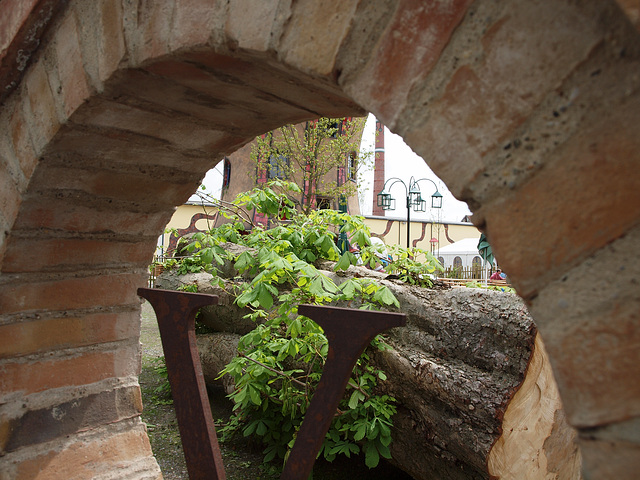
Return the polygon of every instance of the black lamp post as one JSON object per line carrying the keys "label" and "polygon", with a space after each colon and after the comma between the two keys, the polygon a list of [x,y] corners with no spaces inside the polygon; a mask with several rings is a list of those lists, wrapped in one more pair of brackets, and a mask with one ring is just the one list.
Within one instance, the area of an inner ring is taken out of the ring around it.
{"label": "black lamp post", "polygon": [[410,248],[410,213],[412,207],[415,212],[419,211],[424,212],[426,209],[426,201],[422,199],[421,192],[418,183],[422,181],[427,181],[432,183],[436,189],[432,197],[431,208],[442,208],[442,194],[439,193],[437,186],[433,181],[427,178],[416,180],[412,176],[409,182],[408,188],[404,181],[396,177],[391,178],[386,181],[381,192],[377,194],[377,204],[384,210],[395,210],[395,199],[391,196],[390,191],[391,187],[397,183],[401,183],[404,186],[406,195],[407,221],[407,248]]}

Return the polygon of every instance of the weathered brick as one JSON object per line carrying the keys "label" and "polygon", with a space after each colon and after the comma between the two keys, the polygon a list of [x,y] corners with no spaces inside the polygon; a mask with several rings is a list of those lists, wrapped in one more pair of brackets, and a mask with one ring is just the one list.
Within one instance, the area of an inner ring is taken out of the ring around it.
{"label": "weathered brick", "polygon": [[[77,479],[100,478],[109,472],[118,472],[124,476],[131,464],[137,463],[139,471],[141,466],[147,466],[147,473],[160,472],[155,461],[150,461],[152,455],[150,445],[143,426],[139,424],[129,430],[112,432],[105,431],[99,435],[89,438],[73,436],[64,444],[43,453],[34,451],[33,456],[18,463],[15,467],[15,478],[24,479],[28,478]],[[11,457],[6,461],[12,461]]]}
{"label": "weathered brick", "polygon": [[[292,5],[292,13],[286,24],[286,29],[278,46],[279,53],[285,62],[304,72],[307,72],[322,76],[330,76],[333,72],[338,49],[348,31],[350,21],[358,2],[351,0],[341,2],[341,13],[336,12],[331,2],[321,2],[310,0],[303,0]],[[322,48],[317,47],[322,44]]]}
{"label": "weathered brick", "polygon": [[638,31],[640,31],[640,1],[636,0],[616,0],[616,1],[625,13],[631,23],[635,26]]}
{"label": "weathered brick", "polygon": [[[589,128],[585,128],[548,159],[546,166],[516,190],[505,190],[501,197],[485,206],[477,213],[484,219],[492,246],[501,264],[523,296],[532,296],[537,289],[559,276],[578,261],[623,235],[630,225],[637,224],[640,219],[640,210],[628,206],[640,204],[640,191],[637,187],[636,174],[640,156],[640,137],[634,133],[634,126],[640,122],[640,97],[634,98]],[[531,240],[541,237],[545,240],[537,242]]]}
{"label": "weathered brick", "polygon": [[24,110],[25,116],[28,120],[30,133],[37,154],[39,154],[51,140],[60,127],[60,123],[56,111],[54,99],[48,79],[48,75],[44,63],[41,61],[34,64],[30,69],[25,78],[25,82],[27,87],[28,98]]}
{"label": "weathered brick", "polygon": [[2,15],[0,15],[0,61],[4,58],[12,42],[20,30],[28,20],[29,15],[39,0],[5,0],[2,5]]}
{"label": "weathered brick", "polygon": [[[196,52],[186,55],[187,59],[208,68],[204,71],[191,64],[184,65],[177,62],[163,62],[146,68],[150,71],[167,76],[178,82],[226,103],[248,110],[248,115],[260,114],[262,123],[257,131],[261,134],[270,129],[272,125],[279,126],[285,123],[295,123],[315,116],[310,112],[322,112],[323,115],[336,117],[345,116],[364,116],[366,112],[337,88],[323,82],[311,82],[301,74],[284,69],[276,64],[266,64],[209,52]],[[236,89],[233,82],[225,82],[205,71],[221,72],[247,85],[242,91]],[[247,123],[246,127],[252,132],[253,125]]]}
{"label": "weathered brick", "polygon": [[[94,239],[88,238],[82,239],[72,238],[68,239],[60,238],[14,238],[8,245],[5,255],[3,272],[8,273],[33,272],[69,269],[90,265],[94,268],[131,264],[139,266],[144,266],[151,263],[156,242],[128,242]],[[27,257],[30,261],[24,262]],[[32,254],[38,252],[37,256]]]}
{"label": "weathered brick", "polygon": [[[199,172],[206,171],[221,157],[216,157],[216,152],[203,152],[199,155],[194,152],[183,153],[174,149],[168,148],[166,142],[146,136],[142,136],[118,129],[99,128],[94,129],[65,129],[64,134],[57,136],[50,146],[50,151],[46,158],[54,157],[61,159],[63,164],[73,164],[96,168],[108,166],[111,170],[117,165],[121,165],[123,169],[132,164],[140,174],[149,173],[149,166],[161,166],[175,169],[178,164],[181,171],[190,172]],[[100,145],[101,149],[97,151],[95,145]]]}
{"label": "weathered brick", "polygon": [[102,82],[106,81],[117,69],[126,54],[126,48],[123,30],[123,15],[121,3],[107,0],[101,0],[99,3],[100,14],[99,18],[100,24],[98,39],[98,51],[99,55],[98,60],[99,77]]}
{"label": "weathered brick", "polygon": [[367,106],[383,119],[386,125],[393,128],[397,115],[403,108],[410,91],[417,79],[426,77],[450,39],[453,31],[463,17],[472,1],[468,0],[457,0],[453,2],[429,2],[413,1],[399,2],[392,20],[379,40],[375,53],[366,66],[360,69],[357,75],[345,88],[356,100],[366,100]]}
{"label": "weathered brick", "polygon": [[225,144],[226,138],[224,133],[184,118],[177,122],[175,117],[144,110],[117,103],[104,101],[98,102],[84,109],[76,115],[76,119],[80,122],[95,126],[116,128],[163,140],[183,149],[201,149],[211,152],[219,151],[219,146]]}
{"label": "weathered brick", "polygon": [[531,310],[551,358],[557,383],[562,396],[564,407],[571,424],[580,427],[591,427],[620,421],[640,415],[640,367],[636,356],[640,349],[640,295],[637,286],[640,282],[639,270],[640,228],[636,229],[621,239],[602,249],[598,253],[564,275],[561,279],[548,284],[532,301]]}
{"label": "weathered brick", "polygon": [[17,180],[9,171],[9,167],[4,159],[0,157],[0,216],[5,217],[7,225],[11,225],[15,219],[22,199],[22,197],[17,185]]}
{"label": "weathered brick", "polygon": [[[206,45],[212,35],[216,35],[216,31],[221,31],[226,8],[225,2],[206,0],[174,0],[175,6],[173,18],[173,25],[171,32],[170,47],[174,50],[189,46]],[[260,7],[256,4],[251,7]],[[217,36],[221,36],[220,32]]]}
{"label": "weathered brick", "polygon": [[57,31],[55,42],[55,48],[57,67],[60,83],[60,88],[63,101],[63,111],[65,118],[68,118],[91,94],[84,69],[82,56],[80,47],[75,15],[70,10]]}
{"label": "weathered brick", "polygon": [[191,178],[185,174],[180,175],[178,171],[166,172],[167,177],[173,174],[173,178],[165,179],[155,178],[149,175],[78,168],[52,167],[43,167],[36,172],[32,181],[31,188],[44,190],[53,187],[60,190],[73,190],[82,191],[96,196],[141,204],[168,206],[174,206],[185,202],[192,193],[196,191],[199,184],[199,178]]}
{"label": "weathered brick", "polygon": [[73,309],[89,308],[101,305],[105,306],[129,304],[135,303],[138,299],[136,292],[137,287],[145,285],[146,279],[143,274],[135,273],[128,274],[105,274],[87,277],[64,277],[59,280],[36,281],[31,283],[20,283],[16,282],[3,285],[0,289],[0,310],[5,314],[10,314],[25,311],[47,310],[58,311]]}
{"label": "weathered brick", "polygon": [[105,379],[137,375],[138,371],[136,359],[137,347],[128,347],[113,351],[97,352],[86,351],[74,356],[57,357],[25,362],[12,362],[8,360],[0,364],[0,391],[4,396],[19,393],[26,395],[52,389],[67,387],[75,387],[94,383]]}
{"label": "weathered brick", "polygon": [[583,473],[585,480],[610,479],[631,480],[637,478],[638,472],[640,468],[640,445],[632,443],[591,440],[582,438],[579,442],[583,460]]}
{"label": "weathered brick", "polygon": [[23,411],[20,416],[10,420],[10,432],[0,450],[4,454],[26,446],[43,443],[101,425],[113,423],[139,416],[142,411],[142,406],[140,390],[139,386],[131,386],[75,398],[66,402],[34,410]]}
{"label": "weathered brick", "polygon": [[125,33],[125,43],[133,65],[137,65],[152,58],[159,57],[169,53],[169,42],[174,2],[146,2],[144,3],[133,3],[124,5],[123,14]]}
{"label": "weathered brick", "polygon": [[[277,99],[266,95],[251,87],[242,92],[238,91],[232,83],[222,81],[204,70],[190,63],[168,60],[155,63],[146,68],[149,72],[169,78],[179,84],[201,93],[210,98],[210,105],[212,109],[219,109],[221,118],[225,118],[225,114],[229,113],[230,122],[227,128],[243,125],[243,130],[254,131],[258,134],[269,128],[264,124],[269,122],[268,117],[277,103]],[[189,54],[189,59],[209,67],[216,71],[223,71],[229,69],[251,68],[249,62],[207,52],[206,54]],[[303,110],[289,105],[285,109],[296,112],[302,119]],[[237,117],[247,112],[243,122]]]}
{"label": "weathered brick", "polygon": [[[467,15],[447,48],[447,55],[442,56],[428,78],[412,91],[408,101],[388,125],[397,126],[397,131],[446,183],[455,196],[468,195],[475,181],[483,180],[484,168],[495,159],[487,153],[500,150],[505,139],[524,123],[547,95],[556,89],[588,59],[594,48],[602,42],[605,33],[594,19],[603,12],[589,12],[589,8],[548,0],[544,2],[514,1],[498,5],[491,2],[474,2],[474,15]],[[542,30],[530,18],[538,18],[546,26]],[[499,174],[496,183],[502,184]],[[511,165],[503,165],[506,171]]]}
{"label": "weathered brick", "polygon": [[[228,37],[237,43],[239,48],[257,51],[267,51],[274,37],[277,38],[273,31],[278,29],[274,23],[278,14],[279,0],[269,0],[261,2],[257,4],[249,0],[239,0],[229,4],[229,11],[225,31]],[[331,8],[325,10],[331,11]]]}
{"label": "weathered brick", "polygon": [[[194,91],[182,85],[169,81],[165,78],[139,70],[131,70],[126,73],[126,77],[118,87],[118,91],[149,102],[163,106],[176,112],[180,112],[206,122],[213,127],[223,130],[237,131],[240,124],[247,128],[253,123],[257,125],[264,121],[264,113],[243,109],[221,98],[220,92],[216,92],[219,98],[211,97],[206,100],[206,95],[200,92],[197,96]],[[245,100],[251,99],[249,93]]]}
{"label": "weathered brick", "polygon": [[139,311],[128,311],[120,313],[81,314],[74,312],[66,312],[67,316],[55,318],[45,318],[0,326],[0,358],[7,358],[20,355],[30,355],[36,353],[67,348],[87,346],[136,338],[139,336]]}
{"label": "weathered brick", "polygon": [[26,179],[30,178],[36,166],[38,161],[25,120],[23,111],[20,109],[15,109],[10,121],[11,137],[13,145],[13,150],[20,163],[21,169]]}
{"label": "weathered brick", "polygon": [[112,210],[100,210],[84,204],[75,204],[71,200],[36,196],[32,196],[22,202],[20,214],[14,225],[14,231],[37,229],[53,229],[71,232],[96,233],[108,234],[116,232],[123,235],[138,235],[153,236],[156,232],[159,236],[171,217],[173,210],[168,208],[166,212],[147,213]]}

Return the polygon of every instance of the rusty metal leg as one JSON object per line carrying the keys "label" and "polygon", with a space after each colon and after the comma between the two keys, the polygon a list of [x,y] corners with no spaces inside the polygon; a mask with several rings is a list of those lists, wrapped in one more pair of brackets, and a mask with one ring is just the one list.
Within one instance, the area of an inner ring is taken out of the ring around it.
{"label": "rusty metal leg", "polygon": [[207,305],[215,305],[219,301],[217,296],[157,289],[139,288],[138,295],[148,300],[155,310],[159,326],[167,370],[188,471],[190,480],[210,479],[217,480],[225,480],[226,476],[223,465],[196,345],[195,332],[195,315],[200,308]]}
{"label": "rusty metal leg", "polygon": [[376,335],[390,328],[406,325],[405,314],[359,310],[322,306],[300,305],[298,310],[299,314],[309,317],[322,327],[329,343],[329,349],[322,376],[312,399],[281,477],[281,480],[306,480],[311,473],[317,455],[320,449],[348,382],[357,359]]}

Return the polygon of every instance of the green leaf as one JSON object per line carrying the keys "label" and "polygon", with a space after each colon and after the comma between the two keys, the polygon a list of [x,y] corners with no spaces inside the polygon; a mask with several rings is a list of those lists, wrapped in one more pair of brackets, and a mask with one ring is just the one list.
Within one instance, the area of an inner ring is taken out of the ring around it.
{"label": "green leaf", "polygon": [[267,310],[273,306],[273,298],[265,285],[266,284],[259,284],[256,288],[258,292],[257,295],[257,299],[261,307]]}
{"label": "green leaf", "polygon": [[381,286],[374,295],[373,299],[378,302],[385,305],[394,305],[399,308],[399,302],[391,291],[385,286]]}
{"label": "green leaf", "polygon": [[363,422],[363,423],[359,425],[354,435],[354,439],[355,441],[359,441],[363,439],[364,438],[366,433],[367,427],[366,423]]}
{"label": "green leaf", "polygon": [[354,255],[349,253],[347,250],[347,252],[343,253],[340,258],[336,264],[334,268],[334,270],[347,270],[351,264],[351,263],[349,255]]}
{"label": "green leaf", "polygon": [[254,257],[247,251],[245,251],[239,255],[234,265],[234,266],[239,272],[243,272],[248,269],[252,267],[255,261]]}
{"label": "green leaf", "polygon": [[374,468],[378,465],[380,456],[379,455],[378,451],[375,447],[371,446],[371,447],[366,449],[365,456],[365,464],[370,468]]}
{"label": "green leaf", "polygon": [[354,390],[350,397],[348,404],[349,408],[353,410],[357,407],[358,403],[365,398],[363,394],[358,390]]}
{"label": "green leaf", "polygon": [[255,405],[259,406],[262,402],[259,391],[256,388],[251,385],[248,386],[251,400]]}

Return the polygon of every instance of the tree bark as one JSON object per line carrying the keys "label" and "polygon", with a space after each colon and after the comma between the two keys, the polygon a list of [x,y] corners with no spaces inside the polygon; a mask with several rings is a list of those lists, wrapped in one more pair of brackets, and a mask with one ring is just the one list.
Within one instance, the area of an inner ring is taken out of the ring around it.
{"label": "tree bark", "polygon": [[[386,372],[388,380],[379,384],[380,391],[396,398],[398,411],[394,418],[393,441],[391,445],[392,462],[418,480],[498,478],[511,479],[580,479],[580,456],[575,441],[575,432],[566,423],[551,370],[534,324],[522,300],[516,295],[482,289],[460,288],[420,288],[385,279],[385,274],[352,266],[346,273],[323,272],[339,284],[352,276],[370,276],[391,289],[399,300],[401,312],[407,315],[407,327],[393,329],[384,336],[392,349],[374,353],[373,360]],[[234,352],[225,347],[224,355],[201,354],[210,380],[232,357]],[[217,314],[231,317],[217,321],[226,331],[225,346],[237,342],[238,327],[227,328],[241,315],[226,313],[233,309],[233,301]],[[201,351],[212,351],[203,343],[221,342],[220,337],[215,335],[207,339],[198,339]]]}

